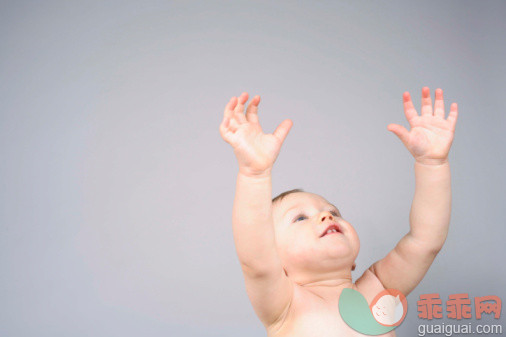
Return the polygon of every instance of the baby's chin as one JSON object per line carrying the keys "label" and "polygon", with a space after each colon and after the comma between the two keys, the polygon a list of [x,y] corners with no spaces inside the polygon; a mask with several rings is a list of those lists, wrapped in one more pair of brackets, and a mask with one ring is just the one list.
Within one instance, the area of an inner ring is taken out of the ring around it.
{"label": "baby's chin", "polygon": [[350,250],[340,248],[329,251],[313,251],[301,252],[294,256],[289,257],[287,262],[294,270],[307,270],[325,272],[350,271],[357,256]]}
{"label": "baby's chin", "polygon": [[285,270],[288,271],[287,275],[294,281],[300,284],[308,283],[313,281],[335,276],[337,278],[341,277],[341,278],[351,274],[352,264],[342,261],[338,262],[334,261],[318,261],[320,262],[308,263],[302,265],[298,264],[296,265],[286,266]]}
{"label": "baby's chin", "polygon": [[322,260],[315,264],[315,269],[320,270],[323,272],[341,272],[339,271],[347,272],[351,271],[353,263],[348,261],[342,260]]}
{"label": "baby's chin", "polygon": [[[354,260],[358,254],[359,245],[354,245],[348,242],[336,242],[341,238],[333,238],[332,240],[329,238],[327,242],[320,242],[321,246],[319,250],[321,251],[322,258],[327,259],[348,259]],[[322,240],[326,239],[324,237]]]}

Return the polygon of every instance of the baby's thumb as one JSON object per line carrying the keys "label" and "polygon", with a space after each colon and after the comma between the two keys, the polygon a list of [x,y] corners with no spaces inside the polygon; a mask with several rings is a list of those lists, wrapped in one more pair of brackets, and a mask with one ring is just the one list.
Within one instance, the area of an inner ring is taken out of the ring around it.
{"label": "baby's thumb", "polygon": [[409,133],[406,128],[400,125],[396,124],[389,124],[387,127],[388,130],[392,132],[406,145],[408,141],[409,137]]}
{"label": "baby's thumb", "polygon": [[277,127],[273,134],[275,136],[282,141],[280,142],[283,143],[285,139],[293,124],[293,123],[290,119],[286,119]]}

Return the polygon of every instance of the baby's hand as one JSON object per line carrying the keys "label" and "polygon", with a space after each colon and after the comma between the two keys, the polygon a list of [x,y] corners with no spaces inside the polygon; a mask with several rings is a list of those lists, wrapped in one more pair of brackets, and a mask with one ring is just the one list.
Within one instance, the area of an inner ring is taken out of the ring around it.
{"label": "baby's hand", "polygon": [[445,119],[443,92],[441,89],[436,89],[434,112],[433,111],[429,87],[424,87],[422,90],[422,104],[421,115],[418,115],[413,105],[409,92],[403,94],[404,107],[405,115],[411,127],[411,132],[399,124],[389,124],[387,128],[398,136],[414,157],[416,161],[425,164],[437,165],[446,162],[447,158],[453,139],[458,113],[457,103],[452,103],[448,117]]}
{"label": "baby's hand", "polygon": [[260,100],[260,96],[255,96],[249,104],[244,115],[244,104],[248,99],[248,95],[245,91],[239,98],[233,96],[225,108],[223,121],[220,125],[220,133],[223,139],[233,147],[239,164],[239,171],[245,175],[254,176],[261,176],[265,174],[269,174],[278,155],[281,147],[293,123],[290,119],[284,120],[276,129],[273,134],[265,134],[262,130],[259,122],[257,113]]}

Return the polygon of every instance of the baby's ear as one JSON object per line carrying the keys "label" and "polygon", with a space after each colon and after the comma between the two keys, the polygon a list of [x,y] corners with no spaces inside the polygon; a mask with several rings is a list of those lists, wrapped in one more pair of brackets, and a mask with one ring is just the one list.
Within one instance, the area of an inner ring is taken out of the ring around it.
{"label": "baby's ear", "polygon": [[356,263],[353,263],[351,270],[354,271],[356,268]]}

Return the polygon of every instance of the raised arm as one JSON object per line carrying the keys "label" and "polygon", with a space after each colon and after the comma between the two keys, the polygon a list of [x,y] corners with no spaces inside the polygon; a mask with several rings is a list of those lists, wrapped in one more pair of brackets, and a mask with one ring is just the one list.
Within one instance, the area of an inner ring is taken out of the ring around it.
{"label": "raised arm", "polygon": [[223,120],[220,126],[220,133],[224,140],[232,146],[239,164],[232,218],[233,233],[236,249],[245,280],[247,293],[258,316],[266,327],[272,326],[280,319],[289,305],[293,291],[293,285],[284,273],[281,262],[277,253],[275,243],[272,212],[271,208],[272,190],[271,175],[272,167],[278,155],[283,142],[292,126],[291,120],[284,120],[272,134],[264,134],[259,123],[257,112],[260,96],[254,96],[244,114],[244,105],[248,99],[248,93],[243,93],[239,98],[233,97],[226,106]]}
{"label": "raised arm", "polygon": [[420,282],[444,244],[448,232],[451,209],[451,182],[448,155],[453,139],[458,112],[456,103],[451,104],[449,116],[445,118],[443,95],[442,89],[436,89],[434,112],[433,110],[429,88],[425,86],[422,90],[422,103],[421,116],[416,112],[409,93],[405,92],[403,96],[405,115],[411,127],[410,132],[398,124],[390,124],[387,129],[396,134],[415,158],[414,168],[415,172],[415,192],[410,214],[410,230],[386,257],[372,265],[370,269],[378,278],[386,288],[392,288],[400,290],[404,295],[408,295]]}

